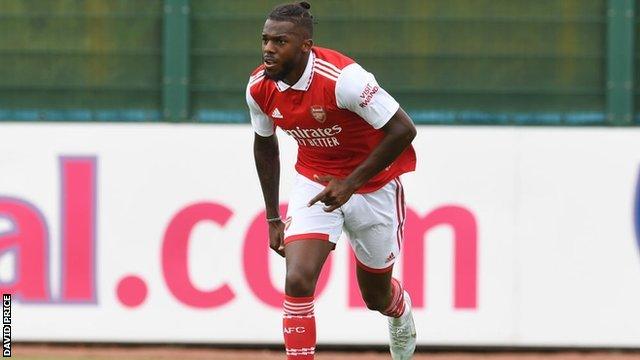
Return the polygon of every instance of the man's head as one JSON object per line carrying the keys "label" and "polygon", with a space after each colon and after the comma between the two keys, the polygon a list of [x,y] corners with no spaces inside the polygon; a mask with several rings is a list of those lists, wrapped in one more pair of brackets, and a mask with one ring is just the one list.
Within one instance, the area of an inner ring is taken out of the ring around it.
{"label": "man's head", "polygon": [[262,44],[263,62],[265,66],[265,75],[269,78],[276,80],[283,80],[294,71],[304,66],[303,60],[307,58],[313,44],[313,16],[309,13],[310,5],[306,2],[280,5],[273,9],[266,21],[262,33]]}

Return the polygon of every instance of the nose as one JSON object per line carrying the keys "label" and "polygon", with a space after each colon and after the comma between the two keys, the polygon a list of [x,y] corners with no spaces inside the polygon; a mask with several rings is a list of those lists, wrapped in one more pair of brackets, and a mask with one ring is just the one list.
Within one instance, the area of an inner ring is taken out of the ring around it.
{"label": "nose", "polygon": [[275,53],[275,47],[273,43],[273,41],[269,40],[263,46],[263,52],[266,53],[271,54]]}

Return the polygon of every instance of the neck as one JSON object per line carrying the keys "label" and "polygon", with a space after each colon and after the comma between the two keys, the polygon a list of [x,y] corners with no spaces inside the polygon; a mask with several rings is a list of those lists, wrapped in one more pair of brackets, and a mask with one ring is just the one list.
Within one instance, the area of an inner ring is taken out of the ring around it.
{"label": "neck", "polygon": [[291,86],[297,83],[302,76],[306,68],[310,54],[310,52],[304,54],[302,59],[297,65],[282,81]]}

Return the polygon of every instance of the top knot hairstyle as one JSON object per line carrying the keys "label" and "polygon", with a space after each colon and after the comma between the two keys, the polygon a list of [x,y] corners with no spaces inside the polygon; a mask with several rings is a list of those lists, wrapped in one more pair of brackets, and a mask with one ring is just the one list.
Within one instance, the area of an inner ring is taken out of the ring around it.
{"label": "top knot hairstyle", "polygon": [[291,22],[304,29],[307,33],[308,38],[313,38],[313,27],[314,19],[312,15],[309,11],[311,7],[309,3],[305,1],[300,2],[280,5],[274,8],[269,15],[268,19],[279,21],[286,21]]}

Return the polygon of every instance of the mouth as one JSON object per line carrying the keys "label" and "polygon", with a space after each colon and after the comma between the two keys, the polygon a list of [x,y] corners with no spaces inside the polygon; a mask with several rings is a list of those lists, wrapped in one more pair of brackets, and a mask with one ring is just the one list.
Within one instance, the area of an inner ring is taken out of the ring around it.
{"label": "mouth", "polygon": [[277,66],[277,61],[273,58],[269,57],[265,57],[263,60],[263,62],[265,66],[267,69],[271,69]]}

